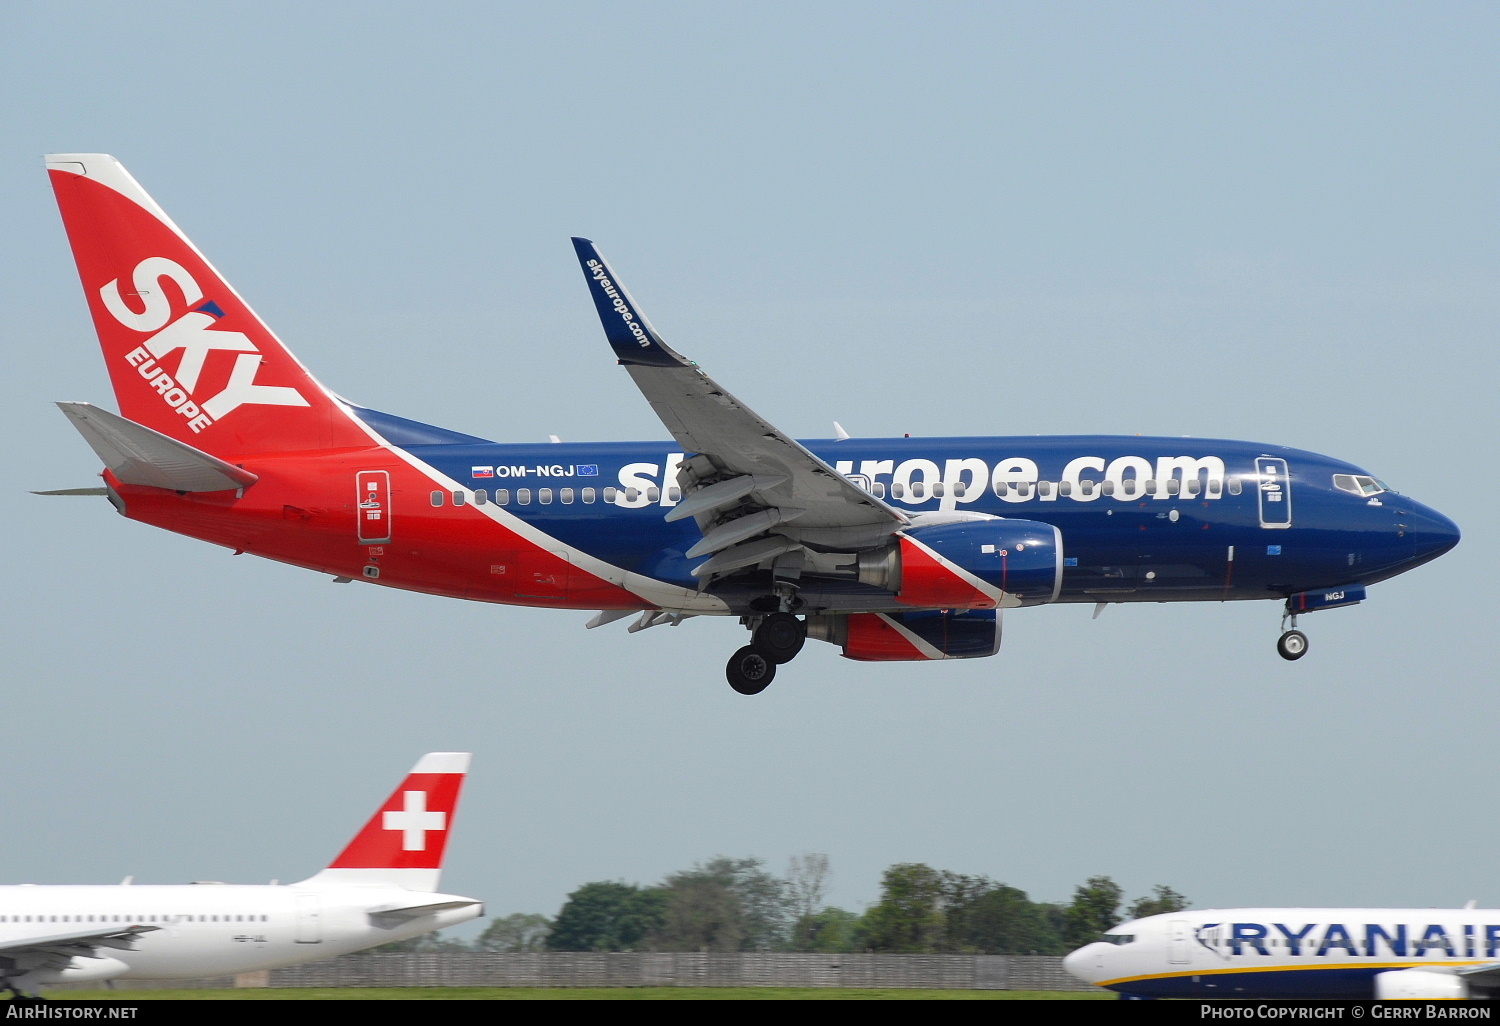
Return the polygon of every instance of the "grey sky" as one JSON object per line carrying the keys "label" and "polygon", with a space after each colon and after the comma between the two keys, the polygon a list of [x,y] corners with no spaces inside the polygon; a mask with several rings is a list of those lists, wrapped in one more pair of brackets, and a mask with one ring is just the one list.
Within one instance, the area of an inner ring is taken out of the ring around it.
{"label": "grey sky", "polygon": [[[1497,217],[1500,9],[1492,4],[318,4],[36,4],[13,7],[0,40],[0,338],[6,358],[0,418],[9,442],[0,631],[7,670],[0,877],[5,883],[296,879],[323,866],[419,753],[434,748],[477,752],[445,884],[508,911],[554,912],[569,889],[594,878],[649,881],[711,855],[829,853],[837,903],[860,908],[895,860],[990,875],[1052,900],[1091,874],[1112,873],[1133,897],[1160,881],[1204,904],[1500,904],[1490,799],[1499,708],[1494,669]],[[1009,615],[998,658],[941,665],[861,666],[815,644],[758,700],[730,693],[721,666],[743,633],[727,619],[626,636],[622,625],[585,633],[587,614],[480,606],[355,585],[224,551],[120,519],[100,500],[38,499],[26,489],[88,485],[98,465],[50,400],[113,401],[39,156],[55,149],[116,154],[324,382],[368,406],[503,440],[661,438],[665,433],[609,354],[567,242],[572,233],[596,239],[667,339],[787,431],[826,438],[836,418],[856,434],[1152,433],[1251,438],[1354,460],[1459,521],[1466,540],[1441,561],[1374,589],[1367,605],[1306,618],[1313,650],[1296,665],[1275,657],[1276,606],[1254,604],[1035,609]]]}

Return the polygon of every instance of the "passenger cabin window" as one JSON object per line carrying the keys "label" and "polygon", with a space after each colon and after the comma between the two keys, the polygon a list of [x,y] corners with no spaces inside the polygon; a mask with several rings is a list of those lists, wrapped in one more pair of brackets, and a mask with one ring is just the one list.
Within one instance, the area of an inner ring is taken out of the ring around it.
{"label": "passenger cabin window", "polygon": [[538,500],[540,504],[548,504],[552,503],[554,495],[552,488],[542,488],[538,490]]}
{"label": "passenger cabin window", "polygon": [[466,496],[464,492],[455,489],[452,494],[453,504],[456,506],[461,506],[465,504],[466,500]]}
{"label": "passenger cabin window", "polygon": [[646,490],[646,495],[648,502],[655,503],[659,501],[661,497],[660,487],[652,486]]}
{"label": "passenger cabin window", "polygon": [[1363,496],[1373,496],[1389,490],[1383,483],[1373,477],[1361,475],[1337,474],[1333,476],[1333,484],[1339,489]]}
{"label": "passenger cabin window", "polygon": [[519,488],[516,492],[516,499],[518,504],[523,505],[529,505],[531,501],[532,495],[530,488]]}
{"label": "passenger cabin window", "polygon": [[891,489],[891,495],[893,498],[900,499],[904,497],[905,489],[901,483],[897,482],[892,484]]}
{"label": "passenger cabin window", "polygon": [[873,494],[878,498],[885,498],[886,494],[886,485],[882,482],[875,482],[872,486]]}
{"label": "passenger cabin window", "polygon": [[586,487],[581,490],[581,501],[586,504],[593,504],[596,500],[596,490],[592,487]]}
{"label": "passenger cabin window", "polygon": [[474,501],[475,505],[483,505],[487,504],[489,498],[487,489],[477,489],[474,493]]}
{"label": "passenger cabin window", "polygon": [[444,505],[445,501],[445,493],[442,491],[433,491],[431,494],[431,505],[435,507],[440,507]]}
{"label": "passenger cabin window", "polygon": [[559,490],[559,498],[562,504],[572,504],[575,499],[575,491],[571,488],[563,488]]}
{"label": "passenger cabin window", "polygon": [[617,501],[618,489],[613,486],[606,486],[603,491],[603,498],[606,503],[613,503]]}
{"label": "passenger cabin window", "polygon": [[681,489],[675,486],[673,486],[668,489],[668,497],[671,502],[676,503],[681,501],[682,497]]}
{"label": "passenger cabin window", "polygon": [[1242,492],[1242,483],[1239,477],[1234,477],[1229,479],[1228,484],[1228,490],[1231,495],[1240,495]]}
{"label": "passenger cabin window", "polygon": [[941,482],[933,483],[932,490],[932,495],[935,497],[943,497],[945,493],[945,485]]}
{"label": "passenger cabin window", "polygon": [[495,491],[495,502],[500,505],[508,505],[510,501],[510,493],[508,489],[497,488]]}
{"label": "passenger cabin window", "polygon": [[1052,483],[1047,481],[1042,481],[1038,483],[1039,495],[1043,497],[1051,496],[1052,491]]}
{"label": "passenger cabin window", "polygon": [[639,489],[634,488],[627,488],[624,493],[625,501],[628,503],[633,503],[637,501],[640,495]]}

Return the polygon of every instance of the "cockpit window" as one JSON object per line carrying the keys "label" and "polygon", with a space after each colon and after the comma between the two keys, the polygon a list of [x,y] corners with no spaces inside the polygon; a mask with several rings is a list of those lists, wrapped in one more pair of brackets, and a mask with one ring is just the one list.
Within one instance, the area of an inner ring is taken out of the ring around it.
{"label": "cockpit window", "polygon": [[1363,475],[1335,474],[1332,479],[1336,488],[1366,497],[1377,495],[1390,490],[1384,483],[1375,478]]}
{"label": "cockpit window", "polygon": [[1135,936],[1127,934],[1118,934],[1106,933],[1100,938],[1103,942],[1116,945],[1125,945],[1135,941]]}

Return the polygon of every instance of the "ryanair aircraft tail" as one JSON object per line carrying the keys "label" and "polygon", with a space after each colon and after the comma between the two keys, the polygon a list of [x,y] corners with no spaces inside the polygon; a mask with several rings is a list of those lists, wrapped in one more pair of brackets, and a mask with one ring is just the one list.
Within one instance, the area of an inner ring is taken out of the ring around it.
{"label": "ryanair aircraft tail", "polygon": [[126,419],[212,456],[228,460],[246,455],[370,444],[370,437],[331,394],[316,381],[116,159],[105,154],[54,154],[45,158],[121,412]]}

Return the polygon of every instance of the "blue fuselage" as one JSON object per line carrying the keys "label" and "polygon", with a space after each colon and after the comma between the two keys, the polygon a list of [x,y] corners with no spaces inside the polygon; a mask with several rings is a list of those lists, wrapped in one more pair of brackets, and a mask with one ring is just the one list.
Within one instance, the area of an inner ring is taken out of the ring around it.
{"label": "blue fuselage", "polygon": [[[1431,560],[1458,543],[1459,529],[1440,513],[1383,486],[1350,489],[1350,478],[1373,481],[1365,470],[1313,452],[1230,440],[1125,436],[1023,436],[817,440],[802,443],[828,463],[907,515],[970,512],[1053,524],[1062,534],[1066,567],[1059,601],[1104,602],[1267,599],[1340,586],[1373,584]],[[404,430],[393,418],[378,417],[380,428],[405,449],[544,532],[607,562],[656,579],[696,588],[686,551],[702,536],[693,519],[663,520],[676,501],[676,466],[685,455],[670,442],[521,445],[441,440]]]}

